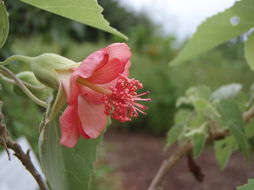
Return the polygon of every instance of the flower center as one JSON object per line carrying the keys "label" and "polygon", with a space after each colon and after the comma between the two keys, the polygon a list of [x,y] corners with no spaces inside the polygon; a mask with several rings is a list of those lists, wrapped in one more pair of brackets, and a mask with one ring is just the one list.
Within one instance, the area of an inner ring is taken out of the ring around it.
{"label": "flower center", "polygon": [[132,116],[133,117],[137,117],[139,113],[145,114],[147,114],[143,111],[148,109],[147,107],[141,104],[137,103],[137,101],[151,101],[150,97],[145,99],[140,97],[149,93],[148,91],[140,94],[137,94],[137,90],[143,87],[142,83],[141,83],[137,80],[133,79],[130,79],[122,75],[120,75],[118,80],[115,86],[114,87],[110,87],[111,93],[109,94],[105,94],[103,97],[103,101],[105,105],[105,114],[109,115],[113,118],[118,120],[122,122],[130,121]]}
{"label": "flower center", "polygon": [[149,98],[141,98],[141,96],[143,96],[149,93],[148,91],[143,93],[139,94],[135,91],[144,87],[143,86],[138,80],[133,79],[129,79],[129,78],[122,75],[119,75],[119,79],[114,87],[106,88],[90,82],[85,79],[81,78],[78,78],[77,81],[78,83],[87,87],[99,93],[103,94],[103,96],[102,100],[105,106],[105,114],[106,114],[113,118],[122,122],[130,121],[132,117],[136,117],[140,114],[138,113],[147,114],[143,111],[148,109],[147,107],[139,103],[136,102],[139,101],[151,101],[151,99]]}

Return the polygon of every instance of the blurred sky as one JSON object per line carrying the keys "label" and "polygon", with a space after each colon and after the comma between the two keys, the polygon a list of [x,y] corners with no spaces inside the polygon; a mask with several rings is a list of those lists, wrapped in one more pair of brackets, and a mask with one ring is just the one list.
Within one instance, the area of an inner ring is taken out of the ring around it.
{"label": "blurred sky", "polygon": [[192,34],[200,23],[205,20],[205,18],[223,10],[233,5],[236,0],[118,0],[122,6],[126,6],[135,11],[139,12],[144,11],[156,22],[162,24],[165,32],[174,34],[180,39],[178,40],[183,40]]}

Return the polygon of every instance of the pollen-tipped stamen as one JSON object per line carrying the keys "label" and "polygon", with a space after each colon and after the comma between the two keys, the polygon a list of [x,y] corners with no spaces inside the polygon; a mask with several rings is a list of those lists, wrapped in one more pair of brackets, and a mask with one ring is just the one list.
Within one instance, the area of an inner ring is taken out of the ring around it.
{"label": "pollen-tipped stamen", "polygon": [[120,75],[118,81],[115,86],[110,88],[110,89],[112,93],[111,94],[107,94],[103,96],[103,101],[105,105],[105,113],[113,118],[118,120],[122,122],[130,121],[132,117],[136,117],[140,114],[139,113],[143,114],[147,114],[143,111],[148,109],[147,107],[143,105],[136,102],[137,101],[151,101],[151,99],[149,98],[144,99],[140,97],[149,93],[149,91],[139,94],[138,95],[136,91],[141,88],[143,88],[143,85],[138,80],[132,79],[127,78],[126,76]]}

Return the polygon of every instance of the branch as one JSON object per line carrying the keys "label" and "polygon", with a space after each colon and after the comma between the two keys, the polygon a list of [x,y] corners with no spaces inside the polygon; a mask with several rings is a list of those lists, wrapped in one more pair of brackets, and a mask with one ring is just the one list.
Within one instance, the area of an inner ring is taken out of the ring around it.
{"label": "branch", "polygon": [[[162,184],[165,178],[170,171],[176,164],[177,162],[187,155],[192,151],[193,147],[192,143],[189,141],[188,141],[177,149],[175,152],[173,152],[169,158],[163,161],[157,173],[153,179],[148,189],[149,190],[163,190]],[[211,133],[207,141],[212,141],[214,140],[223,138],[229,134],[229,132],[227,131],[223,131],[221,132]],[[247,111],[248,112],[243,113],[243,119],[245,123],[248,123],[254,116],[254,106]]]}
{"label": "branch", "polygon": [[149,187],[148,190],[162,190],[163,188],[161,186],[162,183],[167,174],[174,166],[179,160],[191,151],[193,147],[191,143],[189,142],[187,142],[176,150],[168,159],[163,161],[162,166],[161,164],[160,168]]}
{"label": "branch", "polygon": [[2,103],[0,100],[0,145],[4,147],[6,150],[10,161],[10,155],[8,149],[12,149],[14,151],[14,155],[20,160],[25,167],[31,174],[34,178],[39,186],[41,190],[48,190],[48,188],[42,177],[38,171],[35,167],[32,162],[29,153],[29,149],[26,153],[22,150],[21,146],[13,141],[8,134],[6,127],[4,123],[4,117],[1,111]]}
{"label": "branch", "polygon": [[192,155],[189,153],[187,156],[187,163],[190,171],[193,175],[195,179],[199,182],[203,182],[204,180],[204,175],[201,170],[199,166],[198,166],[194,160]]}
{"label": "branch", "polygon": [[252,107],[248,110],[248,111],[243,114],[243,117],[244,123],[249,123],[249,122],[254,116],[254,106]]}

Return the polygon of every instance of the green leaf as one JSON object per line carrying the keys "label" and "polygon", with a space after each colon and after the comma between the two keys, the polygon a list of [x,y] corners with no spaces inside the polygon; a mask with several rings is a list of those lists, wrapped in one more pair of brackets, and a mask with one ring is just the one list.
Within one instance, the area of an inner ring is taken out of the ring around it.
{"label": "green leaf", "polygon": [[207,51],[219,45],[220,44],[240,35],[252,28],[254,25],[254,0],[242,0],[236,2],[232,7],[220,13],[209,18],[197,28],[197,30],[190,40],[188,42],[180,53],[170,64],[173,65],[179,64],[186,61],[190,60]]}
{"label": "green leaf", "polygon": [[31,5],[50,12],[59,15],[79,22],[102,30],[119,36],[120,37],[125,39],[125,40],[129,39],[127,37],[110,26],[108,21],[104,19],[103,15],[101,14],[103,10],[104,9],[100,6],[99,6],[96,0],[74,0],[76,1],[68,0],[20,0]]}
{"label": "green leaf", "polygon": [[[199,112],[194,112],[196,113],[192,115],[191,119],[188,124],[188,129],[191,130],[191,133],[190,131],[186,131],[187,133],[188,135],[188,133],[193,134],[195,133],[195,131],[198,132],[204,131],[204,130],[206,127],[207,122],[207,118],[203,113]],[[193,130],[194,128],[194,131],[192,131]]]}
{"label": "green leaf", "polygon": [[184,130],[187,125],[187,124],[191,117],[192,113],[192,111],[187,109],[181,109],[177,111],[174,117],[174,119],[175,125],[171,127],[167,134],[167,138],[165,148],[169,148],[174,142],[178,140],[178,139],[183,133]]}
{"label": "green leaf", "polygon": [[176,107],[178,107],[184,104],[195,104],[196,101],[197,105],[197,106],[201,106],[201,107],[205,106],[205,100],[208,100],[211,94],[211,89],[208,87],[204,85],[200,85],[198,86],[194,86],[187,89],[184,96],[178,98],[176,103]]}
{"label": "green leaf", "polygon": [[178,137],[180,136],[183,131],[185,126],[185,122],[181,122],[183,123],[179,123],[173,126],[169,131],[167,135],[167,144],[166,142],[165,148],[169,148],[173,143],[177,141]]}
{"label": "green leaf", "polygon": [[219,108],[224,120],[226,126],[228,126],[230,131],[238,144],[246,159],[247,158],[248,160],[250,152],[249,154],[249,152],[250,146],[245,133],[244,128],[244,124],[241,111],[237,104],[234,101],[230,100],[221,100],[220,103]]}
{"label": "green leaf", "polygon": [[188,109],[181,109],[179,110],[175,113],[174,120],[175,123],[179,123],[189,120],[192,114],[192,111]]}
{"label": "green leaf", "polygon": [[218,100],[230,98],[235,96],[241,91],[242,87],[242,85],[238,83],[232,83],[234,84],[225,85],[220,87],[214,92],[212,94],[210,98],[212,100]]}
{"label": "green leaf", "polygon": [[205,133],[205,132],[203,133],[196,133],[192,136],[193,150],[193,157],[196,158],[201,154],[204,148],[206,142],[207,136]]}
{"label": "green leaf", "polygon": [[249,89],[251,94],[253,94],[254,92],[254,85],[253,83],[250,87],[250,89]]}
{"label": "green leaf", "polygon": [[191,96],[200,98],[209,99],[211,93],[211,89],[208,87],[204,85],[200,85],[198,86],[191,87],[186,91],[186,95],[190,97],[191,97]]}
{"label": "green leaf", "polygon": [[237,187],[237,190],[253,190],[254,188],[254,179],[249,179],[248,182],[249,183],[242,186]]}
{"label": "green leaf", "polygon": [[77,145],[73,148],[68,148],[63,146],[59,144],[59,126],[57,121],[53,121],[47,125],[41,133],[39,145],[40,155],[41,164],[45,175],[50,185],[52,190],[88,190],[91,182],[91,178],[94,170],[93,163],[96,158],[97,147],[102,142],[102,137],[98,137],[97,139],[80,139]]}
{"label": "green leaf", "polygon": [[252,35],[249,35],[248,39],[245,43],[244,51],[246,60],[252,71],[254,71],[254,52],[253,54],[254,50],[254,33],[250,34]]}
{"label": "green leaf", "polygon": [[180,96],[177,100],[176,102],[176,106],[177,108],[181,106],[187,104],[185,105],[192,104],[192,102],[189,97],[184,96]]}
{"label": "green leaf", "polygon": [[195,110],[200,111],[204,110],[208,108],[210,104],[209,103],[206,99],[200,98],[195,98],[195,101],[194,99],[193,104],[195,108]]}
{"label": "green leaf", "polygon": [[0,1],[0,48],[2,48],[8,36],[9,30],[9,24],[8,13],[4,5],[4,2],[1,0]]}
{"label": "green leaf", "polygon": [[246,124],[244,128],[245,132],[246,135],[248,139],[250,139],[254,137],[254,126],[253,128],[254,124],[254,120],[253,119],[251,120]]}
{"label": "green leaf", "polygon": [[225,168],[232,153],[238,148],[237,144],[235,140],[231,135],[230,137],[226,137],[225,139],[215,141],[214,148],[215,152],[215,156],[218,162],[221,169],[223,169]]}

